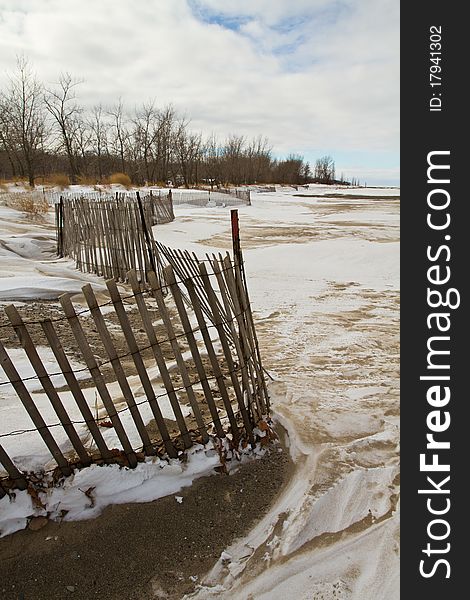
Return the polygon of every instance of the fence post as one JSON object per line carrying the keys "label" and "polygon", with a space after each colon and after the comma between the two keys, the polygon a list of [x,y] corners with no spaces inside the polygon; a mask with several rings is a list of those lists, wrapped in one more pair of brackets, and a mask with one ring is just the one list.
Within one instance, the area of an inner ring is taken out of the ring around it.
{"label": "fence post", "polygon": [[239,264],[241,264],[241,251],[240,247],[239,226],[238,209],[231,209],[231,223],[232,241],[234,257]]}
{"label": "fence post", "polygon": [[59,257],[64,257],[63,250],[63,210],[64,206],[63,201],[63,197],[61,194],[59,201],[57,215],[57,253]]}

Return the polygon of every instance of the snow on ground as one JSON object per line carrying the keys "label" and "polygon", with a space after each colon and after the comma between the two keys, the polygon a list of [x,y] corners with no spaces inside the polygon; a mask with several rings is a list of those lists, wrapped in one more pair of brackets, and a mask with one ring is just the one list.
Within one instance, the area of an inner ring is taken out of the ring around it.
{"label": "snow on ground", "polygon": [[46,216],[45,221],[28,218],[24,213],[0,204],[0,302],[22,301],[38,299],[54,299],[64,292],[77,293],[87,281],[93,282],[98,290],[106,290],[103,281],[96,277],[79,273],[75,270],[73,261],[55,257],[55,244],[51,242],[55,236],[52,212]]}
{"label": "snow on ground", "polygon": [[[297,467],[294,478],[269,512],[245,539],[236,541],[226,550],[232,560],[218,561],[195,597],[200,598],[260,599],[309,598],[368,600],[395,600],[398,596],[398,418],[399,205],[397,189],[354,189],[311,186],[307,189],[278,188],[275,193],[252,193],[252,206],[239,206],[241,238],[251,298],[264,362],[275,379],[270,386],[276,418],[288,429],[290,448]],[[42,239],[52,239],[52,226],[34,226],[1,206],[0,257],[8,275],[0,278],[0,300],[47,297],[47,289],[78,291],[86,280],[103,285],[100,279],[75,272],[70,261],[56,260]],[[155,238],[168,246],[186,248],[199,254],[230,250],[230,209],[221,207],[201,208],[175,206],[176,221],[154,228]],[[23,291],[15,294],[17,283]]]}
{"label": "snow on ground", "polygon": [[[233,558],[228,568],[219,561],[196,597],[241,599],[252,598],[350,598],[360,600],[398,598],[397,511],[398,423],[399,202],[397,189],[355,190],[313,187],[317,197],[310,197],[312,185],[309,190],[252,194],[252,207],[239,207],[240,231],[252,303],[265,364],[277,380],[270,384],[274,409],[289,431],[292,453],[297,463],[297,474],[274,508],[249,535],[226,550]],[[176,221],[154,231],[157,239],[170,246],[189,245],[197,254],[230,248],[230,226],[227,209],[213,208],[202,213],[176,207]],[[359,199],[323,197],[334,193],[353,194]],[[393,196],[378,200],[368,196]]]}
{"label": "snow on ground", "polygon": [[[61,486],[51,488],[39,493],[38,497],[44,508],[37,505],[27,491],[16,491],[14,500],[10,500],[6,497],[0,503],[0,538],[25,527],[29,517],[49,515],[49,518],[62,518],[67,521],[83,520],[97,517],[108,504],[121,504],[135,502],[148,502],[177,492],[190,485],[196,478],[211,474],[216,466],[220,465],[218,452],[208,446],[196,445],[187,452],[187,460],[183,463],[177,459],[164,460],[157,457],[149,457],[134,469],[123,468],[116,465],[92,466],[76,472],[64,480]],[[258,448],[257,452],[261,455],[262,451]]]}

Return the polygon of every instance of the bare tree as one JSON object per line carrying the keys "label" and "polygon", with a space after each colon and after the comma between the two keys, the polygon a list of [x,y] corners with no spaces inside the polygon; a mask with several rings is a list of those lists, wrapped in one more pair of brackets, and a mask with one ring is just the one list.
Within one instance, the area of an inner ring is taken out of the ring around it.
{"label": "bare tree", "polygon": [[15,142],[15,138],[12,133],[12,126],[9,117],[8,104],[3,96],[0,94],[0,150],[6,155],[13,177],[16,177],[18,170],[22,172],[23,168],[20,162]]}
{"label": "bare tree", "polygon": [[154,142],[154,154],[157,165],[156,176],[157,180],[162,181],[167,181],[169,177],[170,164],[172,156],[172,146],[175,133],[175,127],[176,115],[174,109],[170,104],[162,110],[158,112],[158,125]]}
{"label": "bare tree", "polygon": [[270,178],[272,158],[271,157],[272,149],[267,138],[260,136],[253,138],[248,147],[246,153],[248,161],[247,162],[247,173],[246,178],[248,182],[256,183],[257,182],[267,182]]}
{"label": "bare tree", "polygon": [[120,171],[126,174],[126,150],[129,138],[129,133],[125,123],[123,100],[119,98],[118,103],[107,112],[112,119],[111,127],[113,134],[111,139],[112,149],[119,157],[120,165]]}
{"label": "bare tree", "polygon": [[90,141],[93,154],[96,156],[96,160],[99,180],[103,180],[103,155],[108,155],[108,141],[107,137],[108,129],[108,125],[104,117],[104,113],[102,105],[100,104],[93,107],[90,119],[89,120],[89,126],[91,133],[91,137]]}
{"label": "bare tree", "polygon": [[186,188],[197,183],[199,176],[199,169],[202,153],[202,138],[201,134],[192,133],[188,131],[188,121],[183,118],[179,122],[175,133],[173,137],[174,155],[174,160],[173,164],[174,172],[174,178],[176,181],[181,177]]}
{"label": "bare tree", "polygon": [[9,86],[6,92],[0,95],[0,138],[12,166],[16,160],[21,172],[28,177],[29,185],[34,188],[39,158],[43,147],[46,134],[46,118],[42,99],[43,91],[42,86],[30,68],[27,60],[23,57],[17,57],[17,72],[9,78]]}
{"label": "bare tree", "polygon": [[132,142],[135,147],[135,153],[142,165],[142,169],[139,169],[139,179],[142,180],[142,174],[144,180],[150,182],[155,180],[156,162],[154,155],[155,145],[158,135],[158,126],[159,124],[158,111],[155,105],[155,101],[151,101],[143,104],[140,108],[136,110],[133,122]]}
{"label": "bare tree", "polygon": [[237,185],[243,182],[243,173],[242,160],[244,153],[245,141],[245,137],[240,135],[231,134],[227,139],[225,144],[223,153],[224,157],[224,166],[225,164],[224,175],[225,183],[231,182]]}
{"label": "bare tree", "polygon": [[314,178],[320,183],[325,183],[327,184],[332,183],[335,179],[335,163],[332,157],[328,155],[326,155],[316,160],[314,171]]}
{"label": "bare tree", "polygon": [[205,142],[201,148],[203,177],[206,181],[210,183],[212,189],[214,185],[218,185],[222,180],[222,168],[223,151],[214,133]]}
{"label": "bare tree", "polygon": [[76,101],[75,92],[75,87],[81,83],[81,81],[73,79],[70,74],[65,73],[60,75],[58,83],[55,89],[47,89],[44,98],[45,104],[55,123],[59,134],[59,147],[65,151],[69,163],[70,177],[72,183],[76,183],[79,174],[80,174],[77,157],[80,151],[82,122],[81,117],[82,109]]}
{"label": "bare tree", "polygon": [[[46,90],[42,98],[42,88],[30,71],[23,58],[18,64],[18,73],[10,82],[10,89],[0,94],[0,168],[2,173],[27,175],[32,185],[39,160],[43,161],[45,170],[49,172],[59,166],[63,169],[67,160],[71,179],[74,184],[81,173],[102,179],[113,169],[130,175],[135,183],[167,181],[170,177],[178,184],[183,183],[188,187],[202,181],[212,184],[241,184],[278,182],[296,184],[312,181],[310,165],[299,155],[292,154],[285,159],[276,159],[267,138],[260,135],[249,140],[235,132],[222,142],[212,135],[202,142],[202,134],[191,131],[187,117],[179,117],[172,105],[161,109],[152,101],[144,103],[134,111],[132,118],[126,115],[121,98],[112,108],[105,110],[100,103],[87,113],[78,104],[75,96],[76,86],[80,83],[67,73],[61,75],[57,84]],[[316,181],[330,183],[335,180],[335,164],[332,156],[324,156],[315,161],[314,176]],[[51,138],[46,127],[47,122],[52,122],[56,138]],[[44,152],[46,139],[53,151]]]}

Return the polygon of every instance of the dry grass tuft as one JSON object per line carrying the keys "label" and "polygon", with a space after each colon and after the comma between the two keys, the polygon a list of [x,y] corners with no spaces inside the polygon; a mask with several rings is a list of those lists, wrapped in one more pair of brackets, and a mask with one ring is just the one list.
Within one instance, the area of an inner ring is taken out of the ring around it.
{"label": "dry grass tuft", "polygon": [[118,172],[119,173],[114,173],[110,175],[109,179],[109,183],[112,184],[120,184],[127,188],[131,187],[132,183],[130,178],[127,174]]}
{"label": "dry grass tuft", "polygon": [[47,178],[50,184],[54,185],[62,189],[66,188],[70,185],[70,181],[69,176],[63,173],[56,173],[52,174]]}

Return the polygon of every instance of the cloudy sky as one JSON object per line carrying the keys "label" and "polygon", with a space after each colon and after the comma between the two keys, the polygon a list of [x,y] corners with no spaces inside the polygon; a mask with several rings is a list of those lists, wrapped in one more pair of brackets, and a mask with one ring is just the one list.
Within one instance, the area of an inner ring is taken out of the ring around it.
{"label": "cloudy sky", "polygon": [[231,133],[268,136],[277,157],[298,152],[312,162],[321,155],[330,154],[335,158],[337,171],[369,183],[397,184],[399,180],[399,0],[0,0],[0,83],[15,67],[17,55],[25,54],[42,82],[53,84],[65,70],[84,81],[77,90],[80,101],[91,106],[98,103],[113,104],[120,96],[129,108],[153,98],[160,107],[170,103],[190,118],[192,130],[223,135]]}

